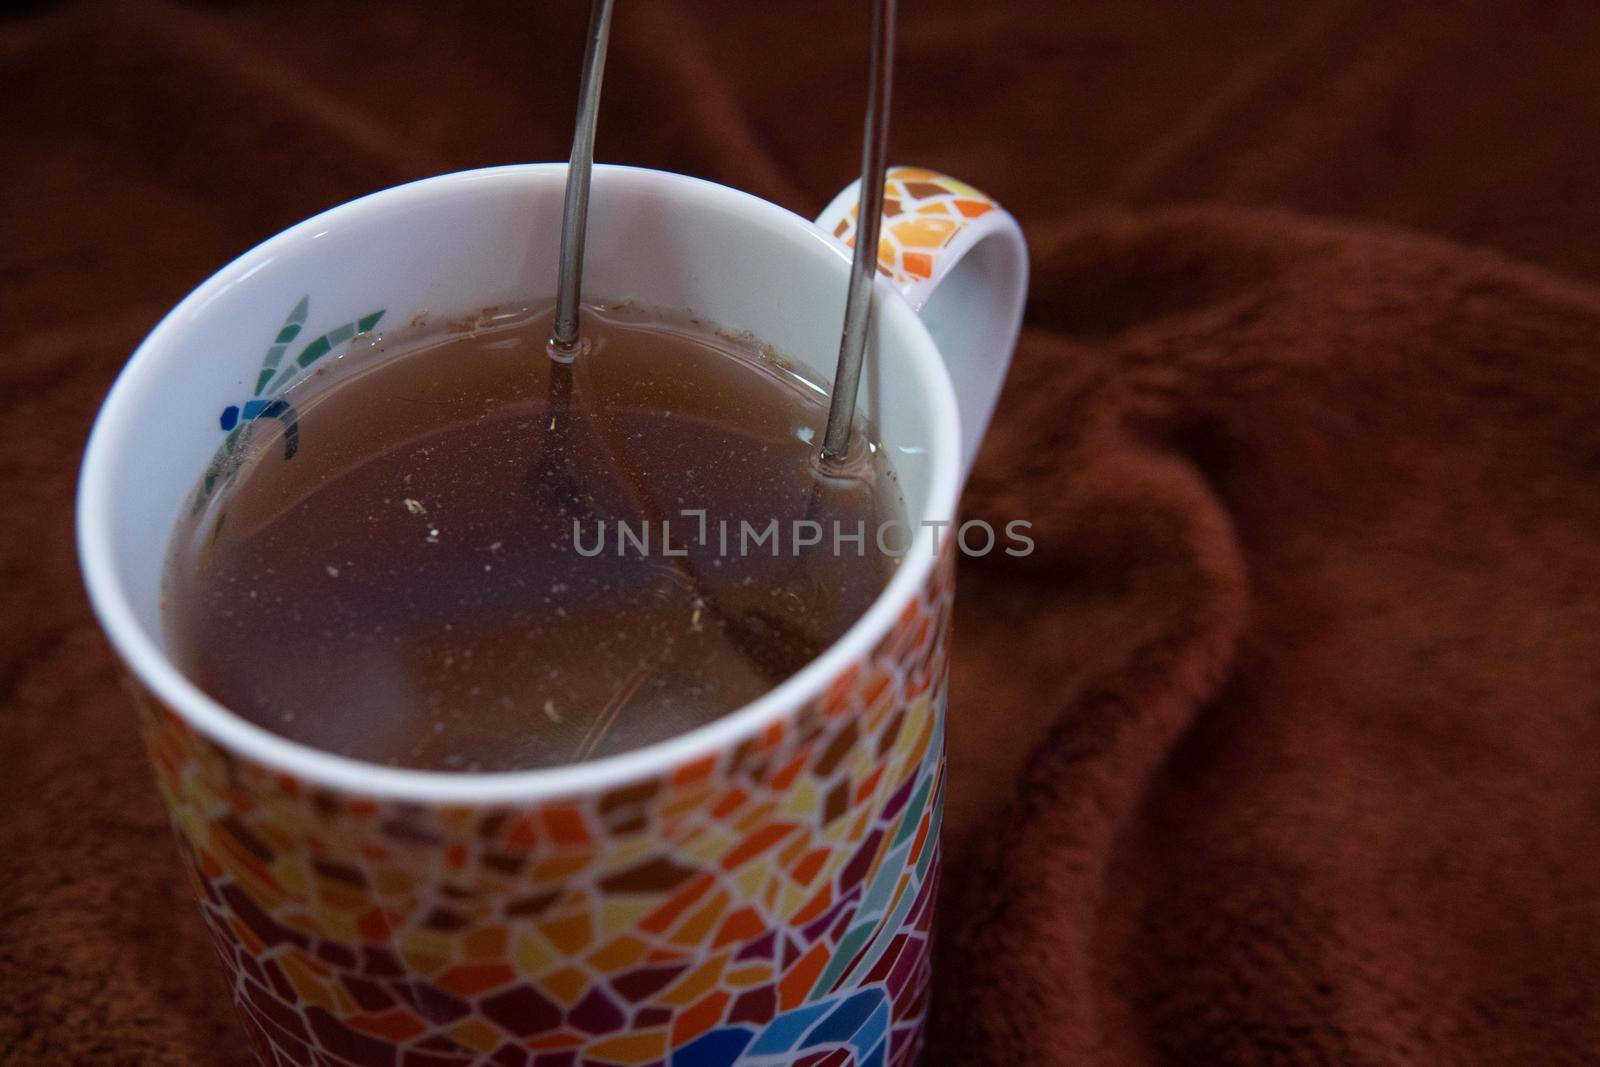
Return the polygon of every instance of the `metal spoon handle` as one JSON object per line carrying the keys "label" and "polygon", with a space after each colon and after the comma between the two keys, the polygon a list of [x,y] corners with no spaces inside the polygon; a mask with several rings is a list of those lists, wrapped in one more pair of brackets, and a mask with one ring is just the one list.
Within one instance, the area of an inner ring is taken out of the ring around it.
{"label": "metal spoon handle", "polygon": [[613,4],[613,0],[592,0],[587,43],[582,72],[575,131],[566,183],[557,290],[557,313],[550,343],[553,354],[570,359],[579,348],[579,309],[589,195],[593,165],[595,132]]}
{"label": "metal spoon handle", "polygon": [[870,51],[870,81],[864,138],[862,172],[858,192],[856,239],[837,366],[833,382],[829,412],[820,457],[825,465],[841,461],[848,451],[872,307],[873,278],[877,267],[883,201],[892,76],[896,0],[876,0],[872,8]]}

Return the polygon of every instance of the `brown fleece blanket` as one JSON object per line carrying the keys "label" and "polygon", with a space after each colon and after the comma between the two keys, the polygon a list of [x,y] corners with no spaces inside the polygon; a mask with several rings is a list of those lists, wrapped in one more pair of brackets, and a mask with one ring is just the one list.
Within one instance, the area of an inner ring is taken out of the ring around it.
{"label": "brown fleece blanket", "polygon": [[[960,584],[933,1064],[1555,1064],[1600,1062],[1600,251],[1593,197],[1600,174],[1600,8],[1576,4],[1182,3],[922,0],[905,4],[894,156],[950,171],[992,191],[1017,212],[1035,245],[1033,298],[1018,361],[965,505],[974,517],[1032,520],[1037,554],[964,561]],[[301,216],[368,190],[444,169],[565,155],[584,5],[260,2],[209,6],[135,1],[35,8],[0,24],[0,328],[0,486],[7,507],[0,545],[0,1064],[244,1065],[248,1061],[169,839],[111,658],[88,616],[73,562],[69,514],[77,457],[95,407],[122,360],[162,311],[224,260]],[[853,169],[865,26],[858,4],[638,0],[618,12],[600,156],[698,173],[813,212]]]}

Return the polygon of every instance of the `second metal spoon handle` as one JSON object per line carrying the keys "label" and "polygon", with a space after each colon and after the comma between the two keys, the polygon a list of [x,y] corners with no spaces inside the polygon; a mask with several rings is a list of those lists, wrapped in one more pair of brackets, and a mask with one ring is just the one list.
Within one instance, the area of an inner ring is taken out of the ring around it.
{"label": "second metal spoon handle", "polygon": [[826,463],[837,461],[847,454],[871,316],[873,283],[877,265],[883,203],[892,75],[896,0],[874,0],[871,23],[869,92],[865,128],[856,238],[839,353],[820,458]]}
{"label": "second metal spoon handle", "polygon": [[593,0],[585,55],[581,79],[575,131],[566,184],[558,276],[557,311],[551,342],[552,346],[564,353],[572,354],[578,346],[579,310],[589,196],[593,166],[595,132],[613,4],[613,0]]}

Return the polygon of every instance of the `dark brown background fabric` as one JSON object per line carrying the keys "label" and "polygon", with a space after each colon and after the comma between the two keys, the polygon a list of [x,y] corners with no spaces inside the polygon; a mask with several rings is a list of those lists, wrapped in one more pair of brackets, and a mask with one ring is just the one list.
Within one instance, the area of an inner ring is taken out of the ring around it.
{"label": "dark brown background fabric", "polygon": [[[966,501],[972,516],[1033,521],[1036,555],[965,560],[960,581],[939,963],[931,1064],[1600,1064],[1600,220],[1600,6],[1586,3],[1096,0],[904,0],[893,158],[953,172],[1000,197],[1030,233],[1036,275],[1018,361]],[[117,671],[80,593],[69,526],[76,465],[92,415],[120,364],[163,311],[223,262],[292,222],[361,193],[440,171],[566,154],[585,4],[284,1],[214,4],[135,1],[34,6],[0,20],[0,755],[0,1063],[240,1066],[248,1062],[146,771]],[[598,155],[703,175],[813,214],[855,168],[866,23],[860,3],[630,0],[618,10]]]}

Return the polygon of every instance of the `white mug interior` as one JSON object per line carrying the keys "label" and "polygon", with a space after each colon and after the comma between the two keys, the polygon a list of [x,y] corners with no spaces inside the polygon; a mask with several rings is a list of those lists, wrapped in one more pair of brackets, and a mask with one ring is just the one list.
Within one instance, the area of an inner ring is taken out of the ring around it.
{"label": "white mug interior", "polygon": [[[881,638],[934,566],[933,536],[925,529],[871,609],[822,656],[757,700],[705,726],[643,748],[586,763],[530,771],[466,774],[381,767],[311,749],[271,733],[226,710],[189,682],[163,654],[160,585],[171,532],[223,436],[219,415],[251,397],[266,349],[297,302],[309,297],[302,341],[381,309],[379,332],[403,327],[420,313],[443,316],[547,302],[554,290],[565,164],[530,164],[452,174],[391,189],[332,209],[270,239],[221,270],[174,309],[134,353],[100,411],[86,452],[78,498],[78,549],[92,604],[114,647],[143,684],[199,731],[249,759],[321,784],[374,796],[470,803],[521,801],[606,788],[737,742],[799,707]],[[848,250],[804,218],[745,193],[682,175],[601,165],[594,173],[584,284],[586,301],[624,300],[694,312],[728,329],[749,331],[821,381],[832,379],[849,269]],[[861,402],[893,460],[911,524],[953,519],[961,474],[961,429],[952,385],[933,341],[912,308],[880,278]]]}

